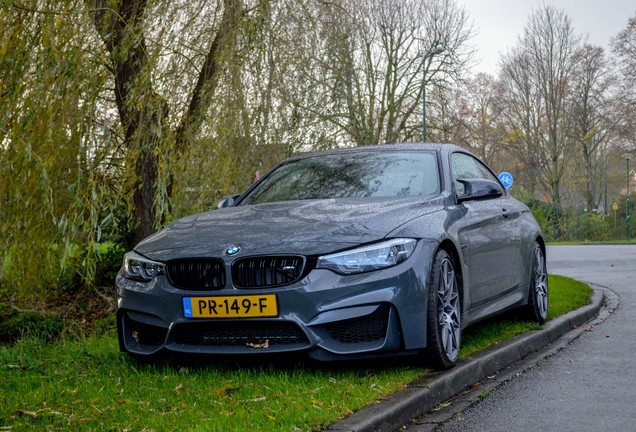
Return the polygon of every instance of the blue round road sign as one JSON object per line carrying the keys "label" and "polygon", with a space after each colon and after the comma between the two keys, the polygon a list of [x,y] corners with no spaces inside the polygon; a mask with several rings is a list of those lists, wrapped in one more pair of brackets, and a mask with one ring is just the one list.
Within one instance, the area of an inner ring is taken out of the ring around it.
{"label": "blue round road sign", "polygon": [[501,172],[498,176],[498,178],[504,186],[507,189],[511,187],[513,183],[513,176],[508,172]]}

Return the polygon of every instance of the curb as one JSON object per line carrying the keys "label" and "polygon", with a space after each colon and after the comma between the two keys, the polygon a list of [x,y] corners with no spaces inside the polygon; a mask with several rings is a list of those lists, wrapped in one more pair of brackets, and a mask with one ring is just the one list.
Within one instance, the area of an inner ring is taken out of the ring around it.
{"label": "curb", "polygon": [[566,333],[590,321],[597,316],[604,302],[605,297],[602,289],[594,287],[590,304],[561,316],[544,324],[541,329],[525,333],[481,352],[471,358],[462,360],[452,370],[436,372],[412,383],[406,389],[390,395],[385,399],[357,411],[348,417],[329,426],[325,431],[360,432],[373,432],[394,431],[410,420],[428,413],[440,403],[451,398],[471,385],[479,382],[487,377],[495,374],[509,365],[554,342]]}

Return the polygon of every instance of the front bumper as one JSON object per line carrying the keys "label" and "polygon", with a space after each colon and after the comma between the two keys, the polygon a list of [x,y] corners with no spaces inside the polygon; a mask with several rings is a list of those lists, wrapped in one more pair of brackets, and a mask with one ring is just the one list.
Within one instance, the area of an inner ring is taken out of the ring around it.
{"label": "front bumper", "polygon": [[[315,269],[297,283],[280,288],[258,289],[236,289],[229,280],[226,288],[209,292],[191,291],[174,288],[165,276],[159,276],[149,283],[131,281],[120,274],[117,278],[118,300],[117,322],[120,350],[138,355],[153,355],[165,350],[175,353],[233,355],[292,352],[306,352],[312,357],[323,360],[395,353],[425,348],[427,291],[425,282],[428,278],[429,248],[420,245],[410,259],[392,268],[358,275],[342,276],[327,270]],[[184,315],[183,298],[200,296],[257,295],[276,294],[279,315],[271,318],[188,318]]]}

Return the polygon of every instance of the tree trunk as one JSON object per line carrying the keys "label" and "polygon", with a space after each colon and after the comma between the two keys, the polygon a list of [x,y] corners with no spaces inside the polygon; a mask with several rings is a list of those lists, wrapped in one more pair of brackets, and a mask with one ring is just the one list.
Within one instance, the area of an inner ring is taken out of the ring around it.
{"label": "tree trunk", "polygon": [[[143,23],[143,15],[147,0],[88,0],[94,24],[110,55],[110,67],[114,76],[116,104],[124,131],[127,156],[126,164],[132,170],[131,181],[129,185],[132,197],[134,225],[129,246],[133,246],[144,238],[154,233],[164,221],[164,213],[158,215],[157,208],[159,172],[158,155],[168,149],[167,137],[172,136],[165,120],[168,115],[167,103],[155,91],[152,84],[150,70],[153,66],[148,60]],[[187,110],[175,132],[175,157],[182,155],[202,125],[210,99],[216,90],[219,79],[218,72],[227,58],[225,54],[234,50],[242,16],[242,0],[224,0],[224,11],[220,27],[215,36],[203,64]],[[167,212],[172,191],[172,181],[169,173],[165,180],[166,188]]]}

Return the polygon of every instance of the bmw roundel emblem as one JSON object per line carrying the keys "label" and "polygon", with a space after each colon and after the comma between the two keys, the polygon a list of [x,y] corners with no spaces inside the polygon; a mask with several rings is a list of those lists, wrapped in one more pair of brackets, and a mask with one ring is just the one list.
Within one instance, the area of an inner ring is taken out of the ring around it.
{"label": "bmw roundel emblem", "polygon": [[226,249],[225,254],[229,256],[233,256],[237,254],[241,251],[241,247],[237,245],[234,245],[230,246]]}

